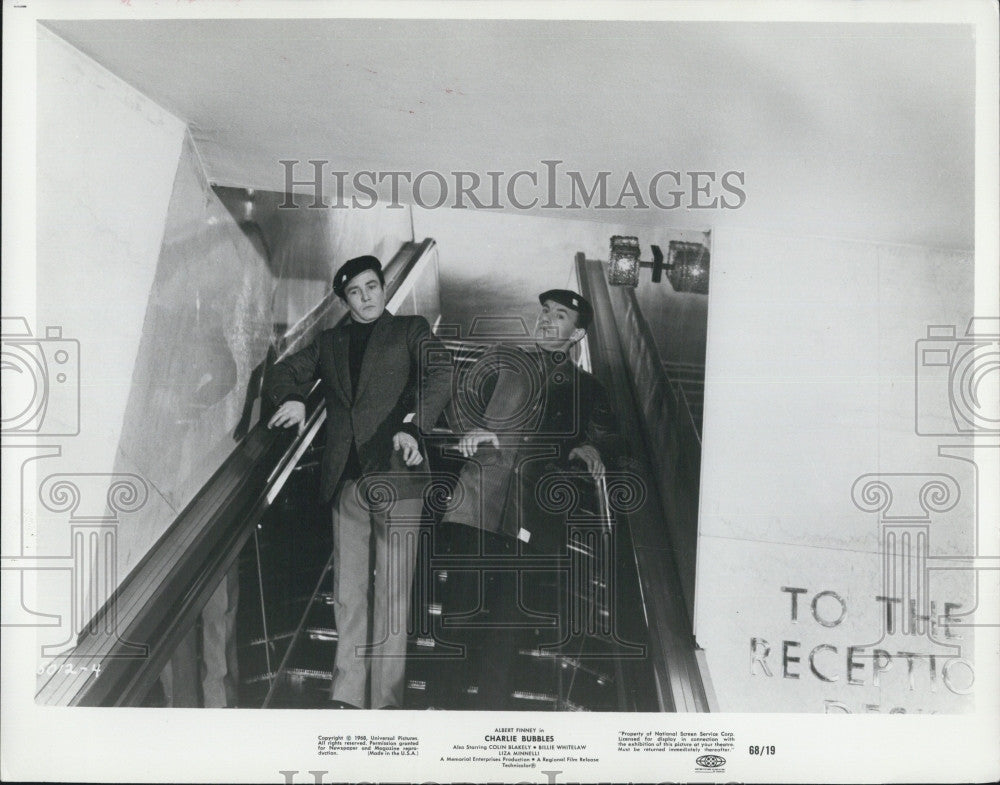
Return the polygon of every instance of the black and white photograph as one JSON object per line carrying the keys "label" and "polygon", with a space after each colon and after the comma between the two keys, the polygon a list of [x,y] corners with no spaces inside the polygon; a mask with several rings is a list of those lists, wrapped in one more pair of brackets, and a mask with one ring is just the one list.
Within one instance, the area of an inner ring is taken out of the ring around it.
{"label": "black and white photograph", "polygon": [[0,774],[5,781],[184,782],[993,782],[1000,774],[1000,267],[997,7],[989,2],[620,3],[403,3],[115,0],[4,2],[2,718]]}

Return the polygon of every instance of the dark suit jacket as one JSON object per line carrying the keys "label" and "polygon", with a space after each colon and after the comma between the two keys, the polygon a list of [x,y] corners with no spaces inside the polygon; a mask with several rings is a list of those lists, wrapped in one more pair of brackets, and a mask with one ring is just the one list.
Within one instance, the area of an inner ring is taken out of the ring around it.
{"label": "dark suit jacket", "polygon": [[349,365],[349,338],[347,329],[340,326],[321,332],[310,345],[273,366],[265,387],[265,394],[275,406],[294,397],[301,385],[320,379],[327,410],[326,443],[321,470],[321,494],[324,501],[332,497],[347,461],[353,440],[364,473],[389,471],[394,433],[410,430],[402,422],[408,413],[415,412],[418,430],[429,431],[451,396],[451,369],[429,366],[421,361],[421,353],[437,344],[426,319],[420,316],[396,316],[384,311],[377,321],[366,348],[357,388],[352,395]]}

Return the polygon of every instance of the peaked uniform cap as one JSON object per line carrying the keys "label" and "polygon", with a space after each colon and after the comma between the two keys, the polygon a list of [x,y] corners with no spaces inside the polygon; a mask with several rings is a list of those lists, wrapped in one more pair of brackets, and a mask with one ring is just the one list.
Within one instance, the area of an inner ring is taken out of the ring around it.
{"label": "peaked uniform cap", "polygon": [[538,299],[541,304],[551,300],[572,310],[578,314],[578,326],[584,329],[588,328],[593,318],[593,309],[590,303],[581,295],[571,290],[559,289],[551,289],[540,294]]}

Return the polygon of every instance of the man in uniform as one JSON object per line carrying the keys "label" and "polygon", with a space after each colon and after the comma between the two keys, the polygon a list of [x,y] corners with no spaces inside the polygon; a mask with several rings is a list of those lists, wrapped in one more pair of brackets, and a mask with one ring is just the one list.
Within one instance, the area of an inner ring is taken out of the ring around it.
{"label": "man in uniform", "polygon": [[[395,316],[387,312],[384,276],[378,259],[368,255],[348,260],[334,276],[334,291],[348,306],[350,318],[346,323],[320,333],[309,346],[273,366],[265,391],[278,408],[268,427],[303,427],[306,409],[298,388],[319,378],[326,404],[326,444],[321,467],[321,492],[324,502],[332,499],[334,538],[334,610],[338,636],[331,698],[337,708],[398,708],[403,700],[407,616],[416,548],[401,531],[393,528],[393,517],[413,528],[420,518],[423,499],[398,499],[386,509],[375,503],[366,481],[390,470],[394,452],[402,459],[399,463],[412,468],[423,462],[418,441],[420,425],[430,428],[450,398],[450,377],[443,369],[428,368],[424,380],[419,379],[421,344],[432,338],[429,325],[422,316]],[[375,550],[375,574],[369,623],[370,546]],[[407,422],[412,411],[428,419],[428,423]],[[418,387],[422,405],[415,406]]]}
{"label": "man in uniform", "polygon": [[[605,390],[596,378],[576,365],[571,357],[572,347],[583,339],[594,316],[591,304],[578,293],[556,288],[539,295],[540,309],[531,346],[518,350],[522,355],[511,355],[511,346],[501,345],[477,361],[476,388],[464,398],[482,404],[478,419],[484,426],[462,434],[457,448],[463,457],[470,459],[461,472],[453,508],[443,522],[463,524],[485,532],[470,544],[468,535],[458,547],[472,554],[513,556],[518,548],[527,553],[552,554],[566,551],[565,515],[555,515],[546,507],[540,481],[571,469],[570,462],[581,462],[596,483],[605,475],[605,461],[620,450],[615,420]],[[511,663],[515,655],[522,583],[515,569],[486,571],[483,602],[494,629],[483,651],[487,663],[479,685],[480,708],[509,709]]]}

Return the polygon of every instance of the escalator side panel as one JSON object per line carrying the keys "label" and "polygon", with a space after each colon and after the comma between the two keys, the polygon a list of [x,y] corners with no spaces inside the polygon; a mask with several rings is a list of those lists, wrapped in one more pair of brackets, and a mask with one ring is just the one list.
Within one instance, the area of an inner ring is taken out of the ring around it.
{"label": "escalator side panel", "polygon": [[594,306],[595,318],[588,335],[588,340],[594,372],[606,385],[617,416],[621,432],[627,435],[631,454],[634,458],[633,470],[648,493],[649,502],[645,506],[626,516],[634,542],[655,544],[636,547],[634,551],[651,643],[661,711],[709,711],[710,707],[697,661],[690,617],[685,604],[674,551],[667,540],[663,518],[664,505],[658,493],[646,447],[642,437],[645,427],[637,413],[643,409],[630,380],[631,376],[625,361],[625,353],[612,310],[610,296],[601,263],[577,254],[576,262],[582,293]]}

